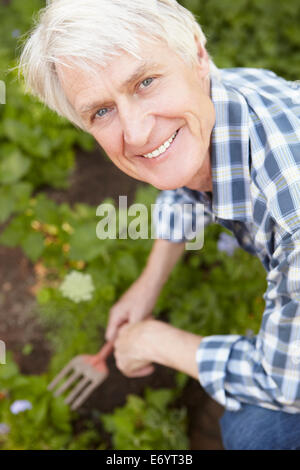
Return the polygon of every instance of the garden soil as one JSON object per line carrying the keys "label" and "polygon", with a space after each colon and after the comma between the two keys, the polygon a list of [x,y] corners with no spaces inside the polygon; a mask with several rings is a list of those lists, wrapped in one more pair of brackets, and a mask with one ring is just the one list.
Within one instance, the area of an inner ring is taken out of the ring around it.
{"label": "garden soil", "polygon": [[[12,352],[21,372],[25,374],[39,374],[46,371],[51,357],[51,349],[45,338],[45,333],[37,317],[33,314],[35,302],[31,289],[37,282],[33,265],[24,255],[20,248],[9,248],[0,246],[0,337],[6,344],[7,349]],[[118,203],[118,195],[128,195],[128,205],[133,202],[136,189],[144,184],[125,175],[108,160],[97,148],[93,153],[77,151],[75,168],[70,178],[70,188],[66,190],[57,190],[47,187],[39,188],[57,203],[67,202],[71,205],[77,202],[98,206],[104,198],[111,197]],[[156,389],[164,387],[172,388],[174,384],[174,371],[156,364],[154,374],[147,377],[137,378],[127,378],[116,368],[113,355],[107,360],[110,371],[109,378],[96,390],[79,410],[80,418],[74,427],[80,432],[83,421],[94,416],[98,424],[97,412],[112,412],[114,408],[125,404],[127,395],[131,393],[142,395],[146,386]],[[224,410],[221,406],[210,397],[196,380],[190,378],[181,396],[175,405],[187,407],[188,413],[190,446],[190,450],[223,450],[218,421]],[[28,354],[23,346],[32,344],[32,351]],[[6,224],[0,226],[0,234]],[[110,443],[108,434],[105,440]]]}

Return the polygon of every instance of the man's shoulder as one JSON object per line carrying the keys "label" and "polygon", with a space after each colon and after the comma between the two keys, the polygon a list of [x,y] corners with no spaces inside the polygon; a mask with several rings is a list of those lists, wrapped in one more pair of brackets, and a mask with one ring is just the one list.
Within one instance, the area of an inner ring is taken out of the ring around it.
{"label": "man's shoulder", "polygon": [[266,78],[265,79],[273,77],[278,77],[275,72],[271,70],[263,68],[245,67],[233,67],[229,68],[223,68],[219,69],[222,78],[226,78],[230,79],[231,77],[233,80],[239,78],[252,81],[256,81],[262,78]]}
{"label": "man's shoulder", "polygon": [[300,95],[300,80],[292,81],[288,80],[278,75],[272,70],[260,68],[237,67],[235,68],[228,68],[220,69],[220,78],[224,86],[233,89],[237,92],[244,95],[246,99],[250,97],[252,98],[259,97],[260,105],[262,100],[266,104],[277,101],[281,108],[287,107],[288,109],[295,108],[296,115],[299,115]]}
{"label": "man's shoulder", "polygon": [[220,69],[220,79],[228,84],[248,87],[257,91],[259,91],[259,89],[273,93],[282,90],[287,90],[300,88],[300,83],[297,81],[290,81],[272,71],[272,70],[260,68],[240,67],[230,68]]}
{"label": "man's shoulder", "polygon": [[247,108],[255,127],[258,132],[263,144],[271,137],[275,146],[278,146],[278,139],[285,145],[290,146],[290,144],[297,145],[297,153],[300,142],[299,136],[300,120],[300,81],[289,81],[279,76],[274,72],[268,69],[246,68],[229,68],[221,70],[219,86],[228,102],[240,102],[243,109]]}
{"label": "man's shoulder", "polygon": [[261,107],[272,108],[276,103],[282,111],[287,110],[292,111],[295,115],[300,116],[300,81],[289,81],[273,72],[272,70],[260,68],[240,67],[228,68],[219,69],[219,76],[212,76],[212,96],[215,101],[222,101],[230,103],[236,102],[246,105],[255,111],[257,107]]}

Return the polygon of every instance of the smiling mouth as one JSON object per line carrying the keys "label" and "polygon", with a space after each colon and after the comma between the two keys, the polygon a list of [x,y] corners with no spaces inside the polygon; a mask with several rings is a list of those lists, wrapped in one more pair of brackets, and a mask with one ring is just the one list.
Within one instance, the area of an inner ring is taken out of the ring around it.
{"label": "smiling mouth", "polygon": [[148,154],[139,156],[140,158],[151,159],[156,159],[162,155],[164,155],[169,148],[171,147],[179,132],[179,128],[167,141],[158,148],[152,152]]}

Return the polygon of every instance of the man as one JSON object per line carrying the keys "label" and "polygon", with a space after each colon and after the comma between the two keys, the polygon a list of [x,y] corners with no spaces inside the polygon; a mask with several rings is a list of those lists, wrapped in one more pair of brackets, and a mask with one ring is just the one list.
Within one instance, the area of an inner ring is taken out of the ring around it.
{"label": "man", "polygon": [[135,377],[150,374],[157,363],[182,371],[199,380],[208,393],[226,408],[220,422],[225,449],[300,449],[300,373],[299,355],[300,337],[300,105],[299,92],[294,85],[266,70],[241,68],[218,70],[206,51],[203,32],[191,14],[174,0],[132,0],[123,2],[111,0],[54,0],[46,8],[25,46],[20,62],[28,88],[52,109],[93,135],[115,165],[128,175],[162,189],[157,202],[166,202],[171,211],[175,203],[203,203],[205,207],[205,224],[214,221],[231,230],[243,248],[260,258],[267,272],[266,306],[259,334],[253,338],[237,335],[218,335],[202,338],[153,319],[151,313],[161,289],[184,249],[186,239],[175,240],[175,225],[168,237],[164,213],[156,220],[157,237],[143,273],[111,309],[106,338],[114,341],[116,364],[126,376]]}

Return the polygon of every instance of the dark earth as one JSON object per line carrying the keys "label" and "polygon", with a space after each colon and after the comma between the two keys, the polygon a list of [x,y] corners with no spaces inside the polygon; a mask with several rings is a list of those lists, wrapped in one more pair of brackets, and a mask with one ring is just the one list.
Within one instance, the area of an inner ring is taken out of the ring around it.
{"label": "dark earth", "polygon": [[[20,248],[9,248],[0,246],[0,324],[0,339],[6,343],[6,348],[12,352],[21,372],[25,374],[40,374],[46,371],[51,357],[51,350],[38,319],[33,313],[35,300],[30,288],[37,282],[33,265],[24,255]],[[98,206],[105,197],[112,197],[118,202],[118,195],[128,195],[128,205],[133,202],[136,189],[143,184],[122,173],[97,148],[93,153],[76,152],[76,166],[70,178],[70,188],[66,190],[55,190],[51,188],[41,188],[47,195],[58,203],[67,202],[72,206],[76,201]],[[114,408],[125,404],[127,395],[131,393],[142,395],[146,385],[155,389],[165,387],[173,388],[174,384],[174,370],[157,365],[154,373],[150,376],[142,378],[127,378],[116,368],[112,354],[108,361],[110,372],[108,379],[95,391],[80,409],[80,420],[74,424],[79,431],[85,419],[90,419],[97,412],[112,412]],[[224,409],[206,393],[198,381],[190,378],[181,397],[175,405],[187,407],[188,413],[190,450],[223,450],[218,421]],[[28,355],[23,355],[22,350],[27,343],[32,344],[34,350]],[[110,445],[110,438],[103,433],[104,440]],[[0,232],[5,227],[1,225]]]}

